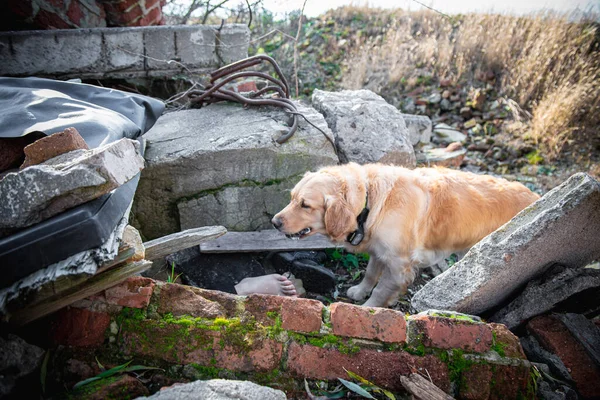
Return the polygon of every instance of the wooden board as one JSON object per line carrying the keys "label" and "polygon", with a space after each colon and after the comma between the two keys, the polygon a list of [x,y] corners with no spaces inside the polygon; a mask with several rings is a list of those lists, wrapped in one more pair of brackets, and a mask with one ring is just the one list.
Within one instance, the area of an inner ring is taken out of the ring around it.
{"label": "wooden board", "polygon": [[[87,274],[80,274],[76,275],[64,275],[45,283],[36,291],[29,294],[25,297],[22,296],[8,303],[6,308],[10,314],[18,313],[20,309],[32,306],[47,300],[47,299],[60,294],[75,286],[87,281],[91,275]],[[141,261],[143,258],[144,250],[139,233],[136,229],[128,225],[124,231],[122,242],[118,250],[118,254],[111,260],[106,263],[99,266],[96,275],[126,261]]]}
{"label": "wooden board", "polygon": [[119,265],[99,273],[80,283],[67,289],[56,295],[50,297],[39,303],[29,307],[19,310],[9,318],[9,324],[16,326],[21,326],[58,310],[84,298],[116,285],[120,283],[129,277],[141,273],[150,267],[152,263],[145,260],[143,260]]}
{"label": "wooden board", "polygon": [[273,229],[254,232],[228,232],[220,238],[201,244],[200,249],[201,253],[222,253],[245,252],[282,251],[317,250],[340,247],[330,241],[325,236],[318,234],[299,240],[293,240],[288,238],[279,231]]}
{"label": "wooden board", "polygon": [[430,381],[419,374],[413,372],[409,377],[401,376],[400,380],[405,389],[417,400],[454,400],[454,398],[443,391]]}
{"label": "wooden board", "polygon": [[222,226],[210,226],[191,229],[176,233],[146,242],[144,243],[145,251],[145,258],[148,260],[155,260],[176,252],[180,251],[223,236],[228,231]]}

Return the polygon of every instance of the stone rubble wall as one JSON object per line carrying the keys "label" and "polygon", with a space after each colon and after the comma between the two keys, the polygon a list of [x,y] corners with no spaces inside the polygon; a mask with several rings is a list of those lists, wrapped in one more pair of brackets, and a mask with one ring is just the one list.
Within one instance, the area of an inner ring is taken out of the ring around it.
{"label": "stone rubble wall", "polygon": [[458,398],[473,399],[517,398],[526,395],[531,388],[530,375],[531,364],[526,360],[518,339],[503,325],[482,323],[476,318],[439,312],[407,316],[394,310],[362,307],[344,303],[335,303],[327,307],[317,300],[264,295],[239,296],[176,284],[164,283],[141,277],[133,277],[118,286],[79,302],[55,315],[52,323],[51,336],[54,344],[102,350],[102,354],[120,354],[128,359],[153,360],[163,366],[167,363],[177,370],[192,371],[196,379],[243,376],[247,379],[290,392],[305,379],[334,380],[347,377],[346,369],[390,390],[403,390],[399,377],[417,372],[430,377],[437,386]]}
{"label": "stone rubble wall", "polygon": [[217,26],[164,26],[121,28],[104,28],[65,30],[0,32],[0,75],[17,77],[28,76],[70,78],[128,78],[162,76],[174,76],[182,70],[182,64],[190,71],[207,71],[246,57],[250,33],[246,25],[225,25],[219,31]]}

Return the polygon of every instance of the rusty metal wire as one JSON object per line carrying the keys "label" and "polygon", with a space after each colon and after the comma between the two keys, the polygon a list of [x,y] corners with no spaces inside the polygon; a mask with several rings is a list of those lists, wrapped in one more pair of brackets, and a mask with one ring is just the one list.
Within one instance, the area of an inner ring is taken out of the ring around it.
{"label": "rusty metal wire", "polygon": [[[287,133],[281,135],[276,141],[281,144],[287,141],[296,131],[298,127],[298,111],[295,105],[290,99],[290,88],[286,78],[273,58],[266,55],[257,55],[233,63],[223,67],[211,73],[210,84],[201,90],[193,90],[188,93],[188,98],[194,106],[201,107],[205,104],[209,104],[221,101],[232,101],[241,103],[247,106],[261,106],[266,105],[282,108],[291,115],[292,119],[290,128]],[[232,90],[227,89],[223,87],[237,78],[256,77],[267,80],[272,84],[256,92],[252,92],[246,97]],[[276,78],[266,73],[257,71],[242,71],[248,68],[258,65],[264,62],[270,63],[275,72]]]}

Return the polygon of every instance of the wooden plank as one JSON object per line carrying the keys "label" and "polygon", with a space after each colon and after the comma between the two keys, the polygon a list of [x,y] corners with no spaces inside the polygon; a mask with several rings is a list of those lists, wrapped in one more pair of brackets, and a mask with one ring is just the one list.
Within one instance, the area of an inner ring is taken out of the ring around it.
{"label": "wooden plank", "polygon": [[286,251],[313,250],[318,250],[341,247],[332,243],[329,239],[322,235],[318,234],[299,240],[293,240],[288,238],[283,234],[275,229],[252,232],[229,232],[217,239],[200,245],[200,251],[203,253],[221,253],[244,252]]}
{"label": "wooden plank", "polygon": [[[44,301],[51,297],[62,293],[72,287],[80,284],[86,281],[90,278],[90,274],[79,274],[77,275],[64,275],[45,283],[36,291],[28,294],[26,298],[20,297],[7,304],[6,307],[9,313],[13,313],[22,308],[29,307]],[[121,244],[115,258],[99,266],[96,274],[128,261],[140,261],[143,257],[144,249],[137,230],[130,226],[126,226]]]}
{"label": "wooden plank", "polygon": [[405,389],[418,400],[454,400],[454,398],[443,391],[430,381],[419,374],[413,372],[409,377],[403,376],[400,377],[401,382]]}
{"label": "wooden plank", "polygon": [[81,283],[71,287],[56,295],[49,297],[42,302],[32,306],[19,310],[9,318],[9,324],[16,326],[21,326],[58,310],[84,298],[116,285],[133,275],[139,274],[151,266],[151,262],[144,260],[122,264],[95,275]]}
{"label": "wooden plank", "polygon": [[145,258],[148,260],[155,260],[176,252],[180,251],[223,236],[228,231],[222,226],[210,226],[191,229],[176,233],[146,242],[144,243],[145,251]]}

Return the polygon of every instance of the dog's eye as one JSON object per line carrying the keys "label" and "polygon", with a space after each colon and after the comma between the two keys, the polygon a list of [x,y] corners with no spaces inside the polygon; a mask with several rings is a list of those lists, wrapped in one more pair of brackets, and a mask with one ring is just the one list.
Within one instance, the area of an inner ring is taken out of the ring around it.
{"label": "dog's eye", "polygon": [[311,207],[307,205],[304,200],[302,200],[301,205],[302,208],[308,209]]}

